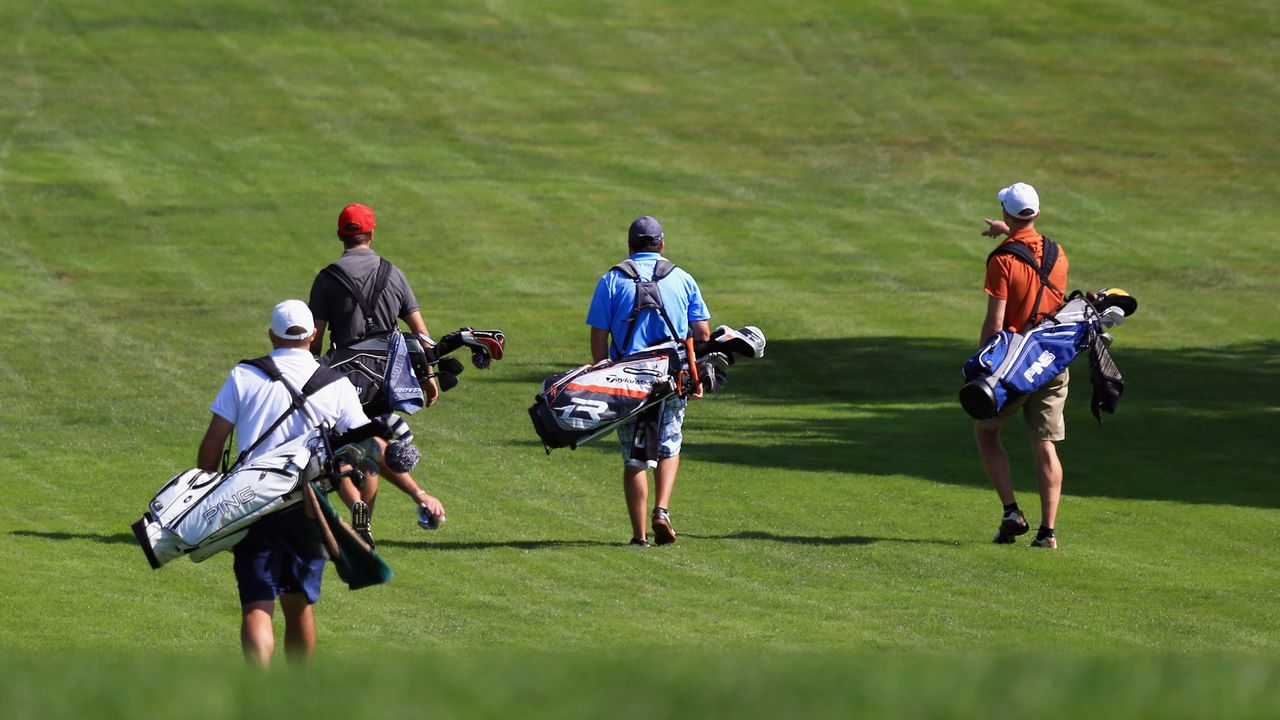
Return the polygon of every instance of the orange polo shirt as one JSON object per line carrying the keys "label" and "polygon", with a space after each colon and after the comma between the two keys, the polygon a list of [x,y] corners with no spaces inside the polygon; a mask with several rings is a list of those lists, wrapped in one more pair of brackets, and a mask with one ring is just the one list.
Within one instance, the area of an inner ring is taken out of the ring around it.
{"label": "orange polo shirt", "polygon": [[[988,264],[985,281],[984,292],[990,296],[1006,301],[1004,329],[1014,332],[1019,331],[1033,312],[1032,306],[1040,286],[1038,275],[1030,266],[1010,254],[996,255]],[[1013,233],[1002,244],[1017,240],[1028,246],[1039,263],[1043,259],[1043,237],[1031,227]],[[1065,250],[1059,244],[1059,256],[1050,274],[1050,280],[1061,290],[1067,290],[1068,274],[1068,262]],[[1064,301],[1063,295],[1046,286],[1035,312],[1039,313],[1052,311]]]}

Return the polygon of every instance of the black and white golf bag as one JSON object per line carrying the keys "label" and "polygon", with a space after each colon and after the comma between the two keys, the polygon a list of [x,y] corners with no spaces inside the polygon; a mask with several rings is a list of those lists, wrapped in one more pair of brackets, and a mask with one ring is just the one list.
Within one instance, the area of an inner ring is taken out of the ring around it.
{"label": "black and white golf bag", "polygon": [[1137,301],[1122,289],[1107,289],[1099,292],[1094,300],[1079,291],[1072,293],[1066,302],[1040,322],[1018,333],[1001,331],[992,336],[984,346],[964,363],[963,372],[966,381],[959,394],[961,405],[970,416],[976,419],[994,418],[1011,400],[1033,392],[1064,371],[1081,352],[1089,351],[1094,389],[1092,409],[1094,415],[1101,422],[1100,411],[1113,412],[1123,391],[1123,380],[1106,350],[1111,338],[1104,330],[1118,324],[1137,310]]}
{"label": "black and white golf bag", "polygon": [[616,360],[605,360],[546,378],[529,411],[534,428],[548,453],[553,449],[567,447],[574,449],[665,403],[669,398],[688,395],[700,382],[705,392],[715,392],[723,388],[726,368],[737,355],[754,358],[764,356],[765,337],[759,329],[751,326],[736,331],[721,325],[709,341],[695,347],[692,341],[679,342],[669,341]]}
{"label": "black and white golf bag", "polygon": [[431,377],[436,378],[441,390],[448,391],[457,385],[464,366],[456,359],[446,356],[464,346],[470,349],[473,365],[479,369],[487,369],[493,360],[502,360],[506,340],[500,330],[476,330],[465,326],[442,337],[438,343],[412,333],[398,331],[370,336],[348,347],[331,349],[319,362],[344,374],[357,389],[361,404],[370,417],[396,411],[412,414],[423,406],[420,383]]}

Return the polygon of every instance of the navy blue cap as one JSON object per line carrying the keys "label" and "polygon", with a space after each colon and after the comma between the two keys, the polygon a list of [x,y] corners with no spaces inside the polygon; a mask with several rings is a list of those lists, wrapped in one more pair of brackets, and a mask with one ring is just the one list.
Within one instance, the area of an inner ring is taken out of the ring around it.
{"label": "navy blue cap", "polygon": [[635,220],[629,228],[628,237],[629,244],[636,246],[655,245],[659,244],[664,238],[663,230],[659,222],[652,217],[646,215]]}

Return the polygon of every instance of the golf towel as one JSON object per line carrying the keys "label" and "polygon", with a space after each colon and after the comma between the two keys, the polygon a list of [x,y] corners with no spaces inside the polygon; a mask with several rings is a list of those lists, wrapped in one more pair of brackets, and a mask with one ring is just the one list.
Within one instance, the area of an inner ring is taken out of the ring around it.
{"label": "golf towel", "polygon": [[408,348],[401,333],[397,332],[390,335],[388,346],[388,360],[383,380],[384,392],[392,410],[412,414],[425,406],[425,399],[421,386],[411,367]]}

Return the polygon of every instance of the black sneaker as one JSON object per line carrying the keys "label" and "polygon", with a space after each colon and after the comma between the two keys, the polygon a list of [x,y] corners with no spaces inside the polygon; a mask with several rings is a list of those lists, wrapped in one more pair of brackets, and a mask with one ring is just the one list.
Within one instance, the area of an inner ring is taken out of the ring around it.
{"label": "black sneaker", "polygon": [[630,541],[630,545],[634,546],[647,547],[650,545],[647,539],[633,538]]}
{"label": "black sneaker", "polygon": [[992,541],[996,544],[1011,544],[1015,542],[1016,538],[1028,532],[1029,526],[1023,514],[1019,509],[1004,514],[1000,525]]}
{"label": "black sneaker", "polygon": [[352,507],[352,528],[361,539],[369,545],[371,549],[375,546],[375,542],[371,533],[371,524],[369,506],[363,501],[356,501]]}

